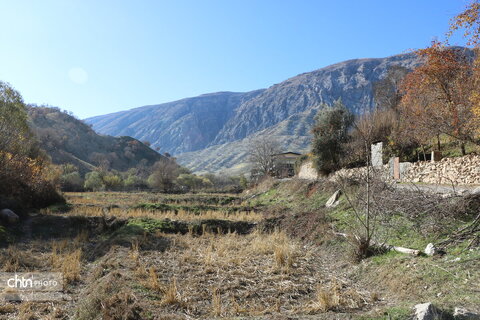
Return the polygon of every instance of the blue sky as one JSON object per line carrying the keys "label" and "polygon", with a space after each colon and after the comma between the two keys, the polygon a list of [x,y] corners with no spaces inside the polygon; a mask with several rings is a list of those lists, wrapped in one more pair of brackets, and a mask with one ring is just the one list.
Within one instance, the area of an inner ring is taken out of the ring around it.
{"label": "blue sky", "polygon": [[[70,111],[82,118],[219,91],[247,91],[267,87],[301,73],[317,69],[346,59],[388,56],[427,46],[434,38],[442,39],[448,27],[450,19],[469,3],[465,0],[408,0],[396,1],[374,0],[289,0],[172,0],[168,1],[52,0],[0,0],[0,80],[9,82],[23,95],[26,102],[53,105]],[[452,40],[453,44],[464,44],[459,35]]]}

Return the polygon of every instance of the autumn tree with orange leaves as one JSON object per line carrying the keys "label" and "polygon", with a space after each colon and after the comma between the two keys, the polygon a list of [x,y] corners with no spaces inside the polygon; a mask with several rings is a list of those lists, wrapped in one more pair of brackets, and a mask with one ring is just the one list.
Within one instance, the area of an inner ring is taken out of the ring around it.
{"label": "autumn tree with orange leaves", "polygon": [[0,81],[0,197],[0,209],[4,209],[7,203],[16,202],[18,206],[31,207],[44,207],[56,202],[65,201],[56,190],[56,183],[57,173],[44,153],[39,150],[35,138],[28,125],[26,106],[19,92],[6,83]]}
{"label": "autumn tree with orange leaves", "polygon": [[469,142],[478,143],[475,138],[476,130],[476,122],[473,116],[471,99],[473,86],[473,65],[467,51],[461,48],[446,47],[435,41],[430,47],[416,52],[425,62],[405,77],[401,87],[403,94],[400,106],[400,111],[407,130],[426,141],[443,134],[451,137],[458,141],[463,155],[465,153],[465,144]]}
{"label": "autumn tree with orange leaves", "polygon": [[[447,40],[455,31],[463,30],[463,36],[467,41],[467,45],[473,47],[476,57],[473,63],[472,87],[469,98],[471,103],[472,111],[475,117],[475,120],[480,123],[480,51],[480,0],[474,0],[468,5],[464,11],[456,16],[451,20],[449,32],[447,34]],[[479,127],[478,131],[480,131]]]}

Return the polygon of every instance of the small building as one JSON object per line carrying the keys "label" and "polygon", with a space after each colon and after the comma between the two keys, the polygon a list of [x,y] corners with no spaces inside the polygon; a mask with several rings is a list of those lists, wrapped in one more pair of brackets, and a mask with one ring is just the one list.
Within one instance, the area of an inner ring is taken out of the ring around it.
{"label": "small building", "polygon": [[297,160],[301,155],[300,153],[292,152],[283,152],[285,153],[272,154],[273,162],[273,175],[277,178],[284,178],[293,177],[295,174],[295,164]]}

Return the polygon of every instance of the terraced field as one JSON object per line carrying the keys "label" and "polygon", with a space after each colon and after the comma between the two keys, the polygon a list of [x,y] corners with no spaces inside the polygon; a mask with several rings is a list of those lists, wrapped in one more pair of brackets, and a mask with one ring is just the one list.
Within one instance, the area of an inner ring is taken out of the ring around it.
{"label": "terraced field", "polygon": [[[351,247],[348,241],[334,236],[333,230],[339,230],[348,224],[349,212],[345,203],[334,209],[325,209],[325,203],[332,191],[329,186],[298,181],[291,181],[264,186],[240,195],[210,194],[169,195],[149,193],[66,193],[68,203],[33,213],[19,225],[9,230],[6,243],[0,249],[1,272],[62,272],[65,285],[59,300],[40,302],[5,302],[0,305],[0,319],[211,319],[216,318],[241,319],[408,319],[415,304],[425,301],[432,301],[448,308],[461,304],[472,309],[478,305],[479,249],[465,251],[458,245],[442,257],[428,258],[391,253],[381,254],[355,264],[350,258]],[[406,227],[397,229],[390,237],[399,243],[420,248],[431,238],[417,236]]]}
{"label": "terraced field", "polygon": [[349,310],[361,310],[373,301],[370,293],[357,290],[346,281],[338,277],[328,277],[323,259],[313,244],[308,245],[290,237],[283,231],[264,223],[263,214],[236,195],[194,194],[174,196],[170,195],[138,193],[67,193],[68,205],[50,208],[34,215],[17,230],[18,239],[2,251],[0,256],[4,271],[62,271],[66,282],[64,301],[40,303],[36,302],[6,303],[0,307],[0,319],[185,319],[228,317],[245,317],[268,318],[274,315],[302,315],[306,317],[332,310],[339,311],[338,316]]}

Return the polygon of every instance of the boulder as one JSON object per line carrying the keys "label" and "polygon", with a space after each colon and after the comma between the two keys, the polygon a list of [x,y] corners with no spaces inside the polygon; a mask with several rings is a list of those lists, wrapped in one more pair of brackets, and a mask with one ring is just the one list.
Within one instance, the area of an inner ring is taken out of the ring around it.
{"label": "boulder", "polygon": [[328,200],[325,205],[328,208],[334,207],[338,205],[339,203],[339,201],[338,200],[341,194],[341,190],[337,190]]}
{"label": "boulder", "polygon": [[435,320],[442,319],[442,312],[438,309],[431,303],[425,303],[423,304],[419,304],[414,307],[415,311],[415,313],[414,320]]}
{"label": "boulder", "polygon": [[471,312],[466,310],[462,308],[455,308],[454,313],[453,315],[455,320],[480,320],[480,314]]}
{"label": "boulder", "polygon": [[433,243],[429,243],[426,247],[424,251],[425,254],[429,256],[432,256],[438,253],[438,249],[435,247]]}
{"label": "boulder", "polygon": [[472,190],[469,192],[473,195],[479,195],[480,193],[480,187],[477,187]]}
{"label": "boulder", "polygon": [[19,220],[19,216],[9,209],[4,209],[0,210],[0,221],[3,221],[9,224],[14,224],[18,222]]}

